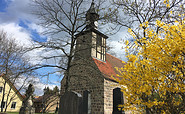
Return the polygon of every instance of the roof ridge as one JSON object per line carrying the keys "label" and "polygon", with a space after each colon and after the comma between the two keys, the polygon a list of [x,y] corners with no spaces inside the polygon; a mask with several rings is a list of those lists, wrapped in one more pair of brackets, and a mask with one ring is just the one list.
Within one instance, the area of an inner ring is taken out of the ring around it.
{"label": "roof ridge", "polygon": [[120,61],[124,61],[108,53],[105,53],[112,57]]}

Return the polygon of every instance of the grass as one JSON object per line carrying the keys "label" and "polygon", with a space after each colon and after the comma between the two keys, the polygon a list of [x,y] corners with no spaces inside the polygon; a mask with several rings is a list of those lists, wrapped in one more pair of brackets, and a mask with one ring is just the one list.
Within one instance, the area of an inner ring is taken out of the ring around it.
{"label": "grass", "polygon": [[[19,112],[9,112],[6,114],[19,114]],[[54,113],[42,113],[45,114],[56,114]],[[41,113],[34,113],[37,114],[43,114]]]}
{"label": "grass", "polygon": [[7,112],[7,114],[19,114],[19,112]]}

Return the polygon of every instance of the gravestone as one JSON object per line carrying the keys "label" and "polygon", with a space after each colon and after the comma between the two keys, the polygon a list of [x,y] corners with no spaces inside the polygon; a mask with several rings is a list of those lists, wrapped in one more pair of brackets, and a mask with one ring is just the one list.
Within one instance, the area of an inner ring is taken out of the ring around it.
{"label": "gravestone", "polygon": [[76,92],[72,91],[73,92],[69,91],[67,92],[65,92],[64,95],[62,95],[60,99],[59,112],[58,114],[81,114],[82,102],[82,95]]}
{"label": "gravestone", "polygon": [[114,89],[113,90],[113,113],[111,114],[125,114],[124,111],[120,110],[118,110],[118,105],[120,104],[124,104],[124,102],[123,93],[122,93],[120,88],[116,88]]}
{"label": "gravestone", "polygon": [[65,93],[65,94],[61,96],[60,101],[58,114],[91,114],[91,103],[90,92],[86,90],[86,91],[83,92],[83,98],[82,95],[76,92],[72,91],[73,92],[69,91]]}

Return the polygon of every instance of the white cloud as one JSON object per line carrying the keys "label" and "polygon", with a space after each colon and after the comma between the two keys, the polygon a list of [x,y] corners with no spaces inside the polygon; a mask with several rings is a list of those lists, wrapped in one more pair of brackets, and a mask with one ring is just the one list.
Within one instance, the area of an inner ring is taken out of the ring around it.
{"label": "white cloud", "polygon": [[7,9],[6,7],[6,12],[1,12],[0,15],[0,23],[5,23],[18,22],[20,18],[21,19],[32,21],[36,21],[36,17],[35,19],[31,13],[31,4],[30,6],[31,0],[12,0],[8,5]]}
{"label": "white cloud", "polygon": [[[42,81],[38,78],[37,78],[33,81],[35,81],[34,85],[35,91],[34,93],[38,96],[44,95],[43,94],[43,89],[46,87],[50,87],[48,88],[52,89],[57,85],[60,85],[55,83],[56,84],[45,84],[40,82]],[[57,87],[60,88],[59,86]]]}
{"label": "white cloud", "polygon": [[40,33],[44,32],[44,28],[35,23],[30,23],[28,24],[29,28],[30,28],[37,31],[39,33]]}
{"label": "white cloud", "polygon": [[[7,33],[10,39],[11,38],[15,39],[15,42],[19,45],[26,47],[26,48],[31,47],[36,43],[32,41],[31,35],[29,31],[28,31],[24,28],[15,23],[10,23],[8,24],[0,24],[0,30],[2,30],[6,32],[7,32]],[[40,49],[36,49],[32,51],[31,51],[24,56],[28,58],[29,58],[31,64],[38,64],[43,62],[41,56],[57,55],[56,54],[56,52],[48,52],[44,53],[44,48],[38,48]],[[48,62],[50,63],[54,62],[50,60],[52,62]],[[33,26],[35,26],[34,24]]]}
{"label": "white cloud", "polygon": [[124,50],[125,46],[123,42],[115,41],[110,41],[108,42],[111,47],[114,47],[110,50],[116,54],[116,57],[120,58],[121,60],[126,61],[127,60],[125,56],[125,48]]}
{"label": "white cloud", "polygon": [[29,61],[32,65],[41,64],[43,63],[41,56],[42,54],[43,48],[39,48],[41,49],[36,49],[32,51],[30,51],[24,56],[27,58],[29,58]]}
{"label": "white cloud", "polygon": [[43,95],[44,91],[43,93],[43,89],[46,87],[50,87],[48,88],[53,89],[57,84],[59,89],[60,87],[59,88],[60,83],[58,82],[56,82],[52,84],[46,84],[42,83],[41,79],[40,79],[37,77],[30,76],[27,80],[23,75],[19,80],[17,80],[15,85],[18,90],[26,80],[26,82],[24,87],[25,88],[21,89],[20,93],[21,91],[21,94],[25,94],[25,89],[27,89],[27,87],[28,87],[30,83],[32,83],[35,90],[34,93],[35,95],[39,96]]}
{"label": "white cloud", "polygon": [[32,45],[32,42],[29,32],[27,31],[23,28],[18,25],[19,24],[14,23],[11,23],[7,24],[2,24],[0,25],[0,29],[5,30],[3,31],[7,32],[8,36],[9,34],[11,39],[12,38],[16,40],[16,44],[17,43],[23,46],[27,47]]}

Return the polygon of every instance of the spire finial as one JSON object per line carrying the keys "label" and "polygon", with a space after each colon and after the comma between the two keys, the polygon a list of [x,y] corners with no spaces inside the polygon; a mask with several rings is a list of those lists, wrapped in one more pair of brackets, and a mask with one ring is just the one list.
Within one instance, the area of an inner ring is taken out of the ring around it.
{"label": "spire finial", "polygon": [[99,18],[99,16],[97,12],[96,11],[94,0],[92,0],[91,6],[90,7],[86,14],[86,16],[87,28],[97,28],[96,24],[95,26],[95,20],[96,22]]}
{"label": "spire finial", "polygon": [[92,4],[95,9],[95,4],[94,0],[92,0],[91,6]]}
{"label": "spire finial", "polygon": [[92,0],[91,6],[90,7],[88,11],[90,13],[96,13],[95,9],[95,5],[94,0]]}

